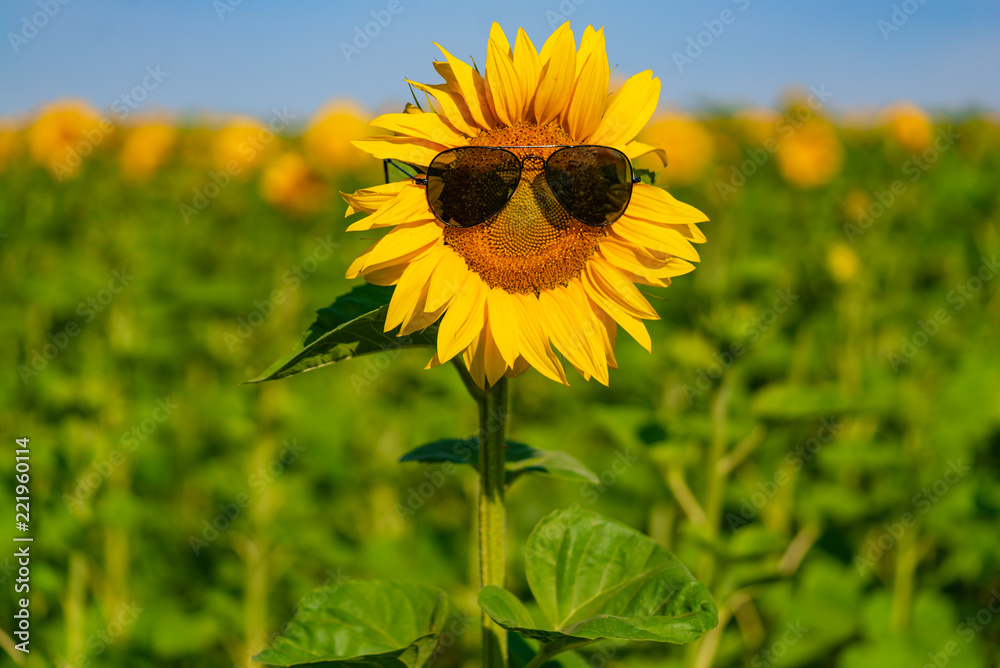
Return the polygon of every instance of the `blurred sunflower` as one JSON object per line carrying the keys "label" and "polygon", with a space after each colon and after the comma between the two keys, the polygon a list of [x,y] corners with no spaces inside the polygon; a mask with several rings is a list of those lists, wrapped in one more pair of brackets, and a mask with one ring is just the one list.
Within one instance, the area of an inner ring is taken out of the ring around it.
{"label": "blurred sunflower", "polygon": [[641,137],[643,141],[663,147],[668,156],[667,165],[658,176],[657,182],[672,185],[687,185],[695,181],[703,174],[713,158],[714,146],[711,134],[698,122],[689,116],[681,114],[668,114],[657,118],[642,132]]}
{"label": "blurred sunflower", "polygon": [[331,174],[351,170],[370,163],[368,156],[350,142],[355,139],[376,134],[367,124],[364,112],[351,102],[338,101],[326,105],[313,116],[303,138],[305,151],[312,163],[325,172]]}
{"label": "blurred sunflower", "polygon": [[249,117],[238,117],[233,119],[224,127],[215,134],[212,144],[212,153],[214,166],[244,178],[274,149],[274,133],[257,120]]}
{"label": "blurred sunflower", "polygon": [[435,100],[430,112],[385,114],[370,123],[396,133],[354,143],[378,159],[390,158],[426,169],[441,152],[461,146],[509,147],[521,163],[520,177],[506,205],[482,222],[465,228],[442,225],[428,202],[427,189],[415,180],[377,186],[346,195],[349,215],[357,210],[371,215],[347,228],[353,231],[395,227],[353,263],[347,277],[363,276],[371,283],[396,286],[387,312],[386,331],[400,326],[400,336],[422,329],[440,319],[436,353],[427,367],[444,363],[461,353],[475,381],[482,386],[533,367],[549,378],[566,384],[566,375],[552,345],[584,376],[608,384],[608,368],[616,368],[614,348],[619,325],[649,351],[652,342],[642,320],[659,317],[633,283],[666,287],[672,277],[692,271],[699,256],[692,244],[706,241],[696,224],[706,220],[704,214],[655,187],[639,183],[633,187],[623,215],[604,227],[585,224],[569,213],[555,197],[541,164],[560,146],[584,144],[612,147],[632,159],[661,150],[634,139],[655,111],[661,83],[647,70],[628,79],[617,93],[608,97],[609,70],[603,30],[586,27],[578,50],[568,22],[554,32],[538,53],[524,31],[519,29],[513,50],[498,24],[491,26],[484,76],[442,48],[445,60],[433,64],[445,83],[431,85],[409,82]]}
{"label": "blurred sunflower", "polygon": [[96,150],[113,128],[110,122],[102,120],[96,111],[82,101],[67,100],[54,103],[42,109],[27,131],[29,151],[35,162],[46,167],[54,175],[60,179],[77,175],[84,158]]}
{"label": "blurred sunflower", "polygon": [[148,178],[165,162],[176,141],[176,128],[166,123],[159,122],[137,126],[129,130],[119,156],[119,162],[126,178],[140,180]]}
{"label": "blurred sunflower", "polygon": [[933,140],[933,129],[930,119],[924,111],[913,104],[904,103],[889,108],[885,111],[884,116],[890,134],[896,142],[911,153],[918,153],[929,147]]}
{"label": "blurred sunflower", "polygon": [[302,156],[298,152],[288,151],[271,160],[264,169],[261,181],[261,191],[265,199],[289,212],[303,214],[314,212],[320,208],[325,192],[322,184]]}
{"label": "blurred sunflower", "polygon": [[841,243],[836,243],[829,248],[827,256],[827,267],[831,275],[838,283],[845,284],[850,282],[856,278],[861,265],[860,260],[854,250],[848,245]]}
{"label": "blurred sunflower", "polygon": [[833,128],[824,120],[814,119],[805,122],[780,142],[777,156],[779,170],[787,182],[801,188],[811,188],[828,183],[839,172],[843,158],[843,150],[842,145]]}

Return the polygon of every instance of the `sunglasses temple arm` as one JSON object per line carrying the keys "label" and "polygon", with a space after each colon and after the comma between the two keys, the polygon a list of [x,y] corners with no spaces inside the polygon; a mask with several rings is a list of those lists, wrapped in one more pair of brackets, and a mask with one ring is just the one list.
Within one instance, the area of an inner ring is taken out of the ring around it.
{"label": "sunglasses temple arm", "polygon": [[416,183],[426,185],[427,181],[425,178],[418,178],[415,174],[411,174],[402,166],[394,160],[386,158],[388,159],[383,159],[384,174],[386,183],[389,183],[389,166],[391,165],[404,174],[415,181]]}

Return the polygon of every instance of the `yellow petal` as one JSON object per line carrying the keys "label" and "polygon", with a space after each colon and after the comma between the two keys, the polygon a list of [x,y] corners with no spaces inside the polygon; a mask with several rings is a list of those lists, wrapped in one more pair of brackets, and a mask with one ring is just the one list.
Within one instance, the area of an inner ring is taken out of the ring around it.
{"label": "yellow petal", "polygon": [[580,340],[580,344],[592,362],[592,370],[597,372],[596,377],[603,383],[607,384],[607,360],[613,358],[613,347],[609,355],[605,350],[606,331],[594,312],[582,288],[582,279],[578,277],[569,282],[567,286],[560,287],[552,291],[552,295],[569,317]]}
{"label": "yellow petal", "polygon": [[439,257],[429,282],[425,310],[430,311],[436,311],[449,303],[464,283],[468,273],[468,269],[464,259],[449,247],[445,247],[445,251]]}
{"label": "yellow petal", "polygon": [[578,72],[571,101],[563,116],[563,125],[572,137],[588,138],[597,128],[604,113],[608,99],[609,67],[607,58],[603,28],[595,32],[589,25],[581,41],[580,49],[576,56]]}
{"label": "yellow petal", "polygon": [[662,256],[654,257],[642,252],[637,246],[607,236],[600,244],[600,253],[609,262],[627,275],[633,281],[637,279],[646,284],[667,287],[670,283],[671,277],[688,273],[694,269],[694,265],[684,260],[670,256]]}
{"label": "yellow petal", "polygon": [[383,128],[404,136],[422,139],[450,148],[467,145],[467,137],[448,125],[442,116],[435,113],[393,113],[382,115],[371,121],[369,125]]}
{"label": "yellow petal", "polygon": [[506,374],[507,377],[512,378],[519,376],[528,370],[531,366],[523,357],[519,357],[515,364]]}
{"label": "yellow petal", "polygon": [[513,365],[519,353],[517,328],[518,324],[517,314],[513,302],[514,297],[502,289],[490,288],[487,295],[490,329],[494,341],[507,365]]}
{"label": "yellow petal", "polygon": [[489,385],[493,385],[502,377],[506,374],[508,367],[491,334],[491,326],[487,326],[484,331],[482,345],[483,349],[485,378]]}
{"label": "yellow petal", "polygon": [[371,249],[369,249],[358,256],[349,267],[344,276],[349,279],[355,279],[360,275],[368,256],[368,254]]}
{"label": "yellow petal", "polygon": [[495,118],[500,124],[508,126],[521,120],[524,100],[521,84],[516,72],[509,43],[500,26],[494,21],[491,29],[487,52],[486,73],[485,83],[488,102]]}
{"label": "yellow petal", "polygon": [[[669,231],[680,236],[691,243],[704,243],[706,238],[699,228],[693,224],[666,223],[661,220],[651,219],[657,214],[651,213],[646,213],[641,215],[628,215],[629,220],[628,224],[634,228],[642,230],[644,234],[658,237]],[[662,251],[668,253],[670,251]]]}
{"label": "yellow petal", "polygon": [[525,116],[533,115],[534,96],[538,84],[541,67],[539,55],[524,29],[519,27],[513,52],[513,60],[518,79],[521,85],[522,95],[524,103],[523,112]]}
{"label": "yellow petal", "polygon": [[393,201],[402,190],[408,188],[418,188],[410,181],[400,181],[358,190],[351,194],[340,192],[341,196],[349,205],[344,217],[360,212],[371,214],[383,206]]}
{"label": "yellow petal", "polygon": [[617,336],[617,323],[609,316],[599,309],[595,309],[595,317],[602,326],[602,336],[606,350],[609,369],[618,369],[618,364],[614,352]]}
{"label": "yellow petal", "polygon": [[565,293],[564,306],[576,310],[581,322],[585,323],[582,331],[587,337],[593,347],[598,350],[603,347],[609,368],[617,368],[614,352],[615,335],[617,330],[617,324],[595,305],[593,301],[588,297],[582,277],[579,276],[569,281],[562,289]]}
{"label": "yellow petal", "polygon": [[596,32],[592,25],[587,25],[581,39],[580,47],[577,51],[576,65],[574,75],[575,79],[579,79],[582,70],[593,49]]}
{"label": "yellow petal", "polygon": [[567,21],[549,37],[542,49],[540,59],[542,64],[534,104],[534,114],[539,125],[545,124],[559,117],[568,106],[572,97],[576,70],[576,51],[574,37]]}
{"label": "yellow petal", "polygon": [[[541,373],[552,380],[568,385],[564,370],[558,358],[550,348],[548,338],[542,326],[538,300],[534,295],[519,295],[510,295],[512,304],[517,315],[518,321],[517,332],[521,354],[527,361]],[[517,356],[508,364],[513,368],[517,363]]]}
{"label": "yellow petal", "polygon": [[619,91],[610,98],[603,116],[595,131],[586,141],[591,144],[620,147],[633,140],[651,118],[657,106],[660,90],[660,80],[652,76],[652,72],[648,70],[631,76]]}
{"label": "yellow petal", "polygon": [[429,140],[409,137],[397,137],[383,136],[365,140],[355,140],[350,143],[378,159],[392,159],[418,166],[428,166],[436,155],[450,147]]}
{"label": "yellow petal", "polygon": [[443,362],[447,361],[469,346],[477,335],[483,328],[487,288],[476,275],[470,273],[461,288],[457,291],[442,320],[438,331],[437,344],[438,358]]}
{"label": "yellow petal", "polygon": [[408,253],[382,262],[370,263],[369,259],[377,244],[371,247],[356,258],[347,271],[346,275],[347,279],[353,279],[363,274],[367,275],[374,272],[381,272],[395,266],[401,266],[405,268],[406,264],[428,252],[438,245],[443,244],[442,238],[438,239],[424,246],[419,247]]}
{"label": "yellow petal", "polygon": [[651,352],[651,339],[641,319],[634,316],[624,310],[612,299],[597,290],[592,290],[585,280],[585,291],[595,309],[602,311],[609,316],[647,350]]}
{"label": "yellow petal", "polygon": [[417,223],[398,226],[387,234],[368,251],[365,268],[396,260],[417,250],[436,242],[440,243],[442,238],[439,226],[433,223]]}
{"label": "yellow petal", "polygon": [[553,290],[545,290],[539,294],[540,313],[545,320],[545,327],[553,344],[573,366],[588,368],[590,364],[573,330],[573,325],[553,296]]}
{"label": "yellow petal", "polygon": [[445,56],[450,69],[450,76],[443,73],[449,71],[444,68],[438,68],[448,82],[453,91],[461,94],[467,105],[474,122],[482,129],[491,129],[495,123],[486,98],[485,83],[482,76],[467,64],[453,56],[441,46],[435,43]]}
{"label": "yellow petal", "polygon": [[388,332],[399,326],[419,308],[423,300],[423,294],[426,290],[428,279],[435,266],[433,259],[439,251],[436,250],[418,261],[409,263],[406,268],[393,293],[386,316],[384,331]]}
{"label": "yellow petal", "polygon": [[429,370],[442,364],[438,357],[437,353],[435,353],[425,366],[423,370]]}
{"label": "yellow petal", "polygon": [[431,85],[405,80],[416,88],[434,97],[440,107],[440,112],[456,130],[470,137],[479,135],[480,129],[475,123],[469,109],[461,95],[453,92],[447,84],[439,84]]}
{"label": "yellow petal", "polygon": [[445,80],[445,84],[454,92],[460,95],[462,94],[461,88],[458,83],[454,72],[449,62],[445,61],[433,61],[432,64],[436,72]]}
{"label": "yellow petal", "polygon": [[685,239],[693,243],[703,243],[707,240],[704,234],[695,224],[676,223],[655,219],[656,213],[644,213],[637,211],[628,216],[634,223],[648,225],[645,229],[652,230],[652,234],[659,234],[658,230],[670,230],[680,235]]}
{"label": "yellow petal", "polygon": [[[443,307],[435,311],[427,311],[425,306],[415,310],[410,316],[404,319],[400,329],[399,336],[406,336],[425,329],[435,323],[442,316],[446,309]],[[422,296],[426,298],[426,290]]]}
{"label": "yellow petal", "polygon": [[411,183],[409,188],[401,189],[396,198],[379,208],[374,214],[353,223],[347,227],[347,231],[363,231],[409,223],[435,221],[434,216],[427,205],[425,188]]}
{"label": "yellow petal", "polygon": [[624,215],[609,227],[609,235],[630,243],[693,261],[700,261],[699,254],[689,241],[676,231],[657,226],[650,223]]}
{"label": "yellow petal", "polygon": [[[607,386],[608,376],[603,347],[597,338],[598,347],[593,347],[590,340],[582,330],[588,323],[576,316],[576,310],[566,308],[563,303],[564,292],[560,289],[543,291],[539,295],[540,314],[546,319],[546,327],[553,344],[587,380],[591,375]],[[597,331],[591,326],[591,333],[597,336]]]}
{"label": "yellow petal", "polygon": [[376,285],[387,286],[395,285],[401,277],[403,273],[408,265],[401,264],[397,264],[378,270],[367,272],[364,277],[365,281]]}
{"label": "yellow petal", "polygon": [[621,274],[616,268],[598,255],[591,258],[585,267],[584,276],[589,283],[589,294],[601,293],[613,301],[622,309],[634,317],[645,319],[660,319],[656,312],[631,281]]}
{"label": "yellow petal", "polygon": [[650,153],[655,153],[665,167],[668,163],[668,159],[666,151],[662,148],[658,146],[647,144],[633,140],[627,143],[624,151],[629,158],[633,161],[639,157],[646,155]]}
{"label": "yellow petal", "polygon": [[472,343],[463,351],[463,358],[470,375],[480,388],[485,389],[484,347],[482,343],[483,335],[481,331],[474,339]]}
{"label": "yellow petal", "polygon": [[634,217],[662,223],[691,225],[698,243],[705,242],[705,237],[693,224],[709,221],[707,217],[703,212],[688,204],[679,201],[666,191],[660,188],[646,184],[636,184],[627,210],[627,214]]}
{"label": "yellow petal", "polygon": [[[462,285],[465,279],[464,274],[461,281],[456,284],[446,300],[440,300],[432,307],[430,303],[430,297],[433,284],[433,277],[429,280],[425,277],[425,286],[421,293],[415,309],[404,317],[401,324],[399,335],[405,336],[427,328],[435,322],[443,315],[453,296]],[[433,267],[435,271],[439,270],[441,262],[454,253],[450,247],[442,245],[434,248],[419,260]]]}

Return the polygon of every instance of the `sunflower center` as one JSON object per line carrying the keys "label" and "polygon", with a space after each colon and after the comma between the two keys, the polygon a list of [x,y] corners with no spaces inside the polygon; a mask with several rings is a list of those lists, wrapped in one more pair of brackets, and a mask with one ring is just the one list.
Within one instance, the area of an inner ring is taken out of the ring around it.
{"label": "sunflower center", "polygon": [[544,145],[578,145],[558,124],[538,125],[534,123],[522,122],[506,127],[493,128],[470,141],[472,146],[528,146],[511,149],[523,162],[521,180],[507,205],[499,212],[482,224],[467,228],[446,227],[443,238],[490,287],[503,289],[510,293],[535,293],[565,284],[580,273],[604,236],[603,228],[589,226],[571,217],[555,198],[545,179],[543,160],[558,148],[533,148]]}

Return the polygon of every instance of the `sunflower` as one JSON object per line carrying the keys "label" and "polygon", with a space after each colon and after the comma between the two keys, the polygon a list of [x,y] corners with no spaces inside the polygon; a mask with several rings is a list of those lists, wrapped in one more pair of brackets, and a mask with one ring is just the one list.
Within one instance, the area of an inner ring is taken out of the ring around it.
{"label": "sunflower", "polygon": [[668,146],[670,150],[669,164],[661,175],[663,184],[690,185],[703,175],[713,158],[714,146],[712,136],[697,120],[685,114],[672,113],[655,118],[648,128],[644,130],[642,136],[645,141]]}
{"label": "sunflower", "polygon": [[897,143],[912,153],[918,153],[930,147],[933,140],[933,127],[929,117],[922,109],[913,104],[903,103],[885,110],[884,115],[887,122],[889,133]]}
{"label": "sunflower", "polygon": [[214,135],[211,152],[215,168],[227,170],[230,174],[237,175],[247,179],[252,172],[273,149],[272,134],[262,123],[252,117],[240,116],[232,119]]}
{"label": "sunflower", "polygon": [[[659,317],[635,284],[667,287],[672,277],[690,272],[700,257],[692,244],[706,241],[696,224],[708,220],[702,213],[650,184],[635,183],[626,211],[610,225],[595,228],[574,218],[556,201],[536,162],[524,160],[522,177],[506,206],[480,225],[452,228],[439,222],[428,204],[425,187],[414,181],[399,181],[344,194],[350,215],[359,211],[370,215],[347,228],[352,231],[394,228],[352,263],[347,278],[362,276],[370,283],[395,286],[384,327],[402,337],[440,321],[436,350],[428,369],[462,355],[473,378],[484,387],[533,367],[552,380],[567,384],[565,370],[553,347],[585,378],[608,384],[610,368],[617,368],[614,352],[618,325],[649,351],[652,343],[643,321]],[[523,160],[529,153],[545,159],[557,149],[543,147],[586,144],[613,147],[632,159],[664,150],[634,140],[656,109],[661,83],[649,70],[630,77],[615,94],[608,96],[609,70],[603,29],[586,28],[578,49],[568,22],[555,31],[538,52],[521,28],[512,49],[500,26],[492,24],[484,74],[441,48],[445,60],[433,64],[445,82],[437,84],[409,83],[428,97],[430,111],[409,106],[406,113],[383,114],[370,123],[395,133],[353,142],[377,159],[393,159],[425,169],[441,151],[466,146],[518,146],[511,150]]]}
{"label": "sunflower", "polygon": [[161,121],[139,125],[129,130],[118,159],[125,177],[132,180],[147,180],[167,160],[176,140],[177,131],[174,125]]}
{"label": "sunflower", "polygon": [[261,192],[265,199],[291,213],[298,214],[306,214],[313,213],[320,209],[323,203],[324,191],[323,185],[303,157],[297,152],[290,150],[281,154],[269,162],[265,168],[261,178]]}
{"label": "sunflower", "polygon": [[85,157],[95,151],[107,138],[114,128],[86,103],[78,100],[66,100],[53,103],[43,108],[27,130],[28,149],[36,163],[43,165],[60,180],[76,176]]}
{"label": "sunflower", "polygon": [[325,173],[332,174],[357,168],[369,161],[367,156],[351,144],[351,139],[377,134],[367,127],[364,112],[354,103],[346,101],[335,101],[324,106],[313,116],[303,136],[304,149],[311,162]]}
{"label": "sunflower", "polygon": [[839,172],[843,161],[843,148],[834,128],[826,121],[818,119],[811,119],[795,129],[793,133],[779,143],[779,149],[777,154],[779,171],[788,183],[803,189],[809,189],[829,183]]}

